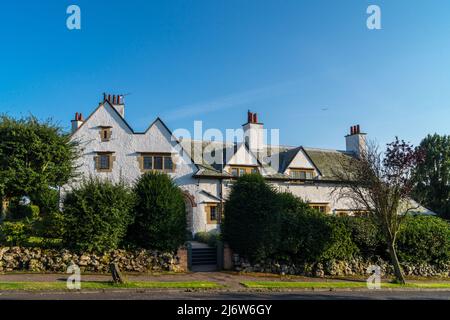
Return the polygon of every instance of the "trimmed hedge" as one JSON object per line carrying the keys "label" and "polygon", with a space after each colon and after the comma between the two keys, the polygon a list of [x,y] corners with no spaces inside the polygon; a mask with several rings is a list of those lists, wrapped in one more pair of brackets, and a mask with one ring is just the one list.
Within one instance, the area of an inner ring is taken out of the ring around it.
{"label": "trimmed hedge", "polygon": [[238,178],[236,182],[232,186],[229,198],[225,203],[224,218],[222,226],[222,232],[224,240],[228,242],[231,247],[244,256],[253,261],[269,258],[276,254],[279,240],[280,216],[279,212],[280,208],[275,190],[265,182],[262,176],[255,174],[248,174]]}
{"label": "trimmed hedge", "polygon": [[67,194],[64,200],[63,223],[63,242],[66,247],[80,250],[101,252],[118,248],[118,247],[126,233],[128,226],[133,220],[133,216],[131,210],[135,199],[129,189],[125,187],[122,183],[114,184],[106,180],[92,179],[83,182],[80,187],[73,190]]}
{"label": "trimmed hedge", "polygon": [[423,216],[417,215],[407,217],[399,233],[397,244],[400,261],[436,264],[445,263],[450,261],[450,224],[446,220],[432,216]]}
{"label": "trimmed hedge", "polygon": [[[380,258],[389,260],[385,242],[378,226],[370,217],[340,217],[324,214],[310,208],[307,203],[289,193],[277,193],[261,177],[249,175],[238,179],[231,192],[229,199],[225,204],[224,238],[236,252],[253,263],[268,259],[289,263],[316,262],[325,262],[335,260],[348,261],[357,256],[368,260]],[[431,216],[407,216],[399,234],[397,244],[400,262],[437,264],[450,263],[450,224],[445,220]]]}
{"label": "trimmed hedge", "polygon": [[137,182],[133,190],[136,197],[136,202],[134,208],[135,220],[133,225],[131,225],[128,234],[128,240],[131,245],[149,249],[154,249],[164,251],[175,251],[185,242],[187,225],[184,197],[181,190],[167,174],[155,172],[148,172],[141,176]]}

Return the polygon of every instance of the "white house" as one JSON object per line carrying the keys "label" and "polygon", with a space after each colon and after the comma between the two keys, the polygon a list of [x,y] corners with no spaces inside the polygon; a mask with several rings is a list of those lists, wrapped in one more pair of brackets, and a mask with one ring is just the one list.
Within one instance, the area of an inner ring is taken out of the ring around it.
{"label": "white house", "polygon": [[[87,119],[77,112],[72,123],[72,139],[79,142],[82,152],[78,165],[84,176],[92,175],[116,181],[120,179],[131,185],[143,173],[150,170],[163,171],[170,175],[184,192],[186,201],[188,227],[192,233],[220,229],[221,211],[223,201],[227,198],[231,185],[236,178],[244,173],[258,172],[280,190],[288,191],[302,198],[312,206],[326,213],[339,215],[350,214],[354,211],[350,203],[336,197],[331,192],[338,181],[333,176],[333,170],[343,160],[358,156],[365,145],[365,134],[360,132],[359,126],[354,126],[346,137],[346,151],[283,146],[279,145],[266,145],[264,139],[263,124],[258,122],[257,115],[249,111],[246,123],[242,126],[245,136],[244,142],[198,141],[185,139],[180,142],[160,118],[155,119],[144,132],[135,132],[125,119],[125,107],[122,95],[105,95],[103,100]],[[66,189],[77,182],[73,181]]]}

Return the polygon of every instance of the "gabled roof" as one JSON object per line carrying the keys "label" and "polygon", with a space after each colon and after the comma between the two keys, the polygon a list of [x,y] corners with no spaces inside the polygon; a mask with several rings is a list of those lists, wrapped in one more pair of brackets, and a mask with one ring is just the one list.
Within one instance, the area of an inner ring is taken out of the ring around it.
{"label": "gabled roof", "polygon": [[[168,127],[161,119],[160,117],[157,117],[149,126],[144,132],[135,132],[125,119],[113,105],[107,99],[102,102],[98,106],[86,119],[71,135],[72,136],[82,128],[89,120],[100,108],[105,106],[105,104],[108,104],[111,109],[118,115],[121,120],[127,127],[131,132],[133,134],[146,134],[150,129],[153,126],[159,121],[168,132],[175,142],[180,145],[181,149],[185,151],[183,147],[177,137],[174,136],[172,132]],[[190,153],[188,153],[191,162],[195,165],[198,170],[199,168],[192,158],[190,157]]]}
{"label": "gabled roof", "polygon": [[337,150],[320,149],[308,148],[303,148],[303,149],[312,162],[321,173],[321,178],[325,180],[338,180],[335,174],[342,169],[342,165],[356,159],[353,153]]}

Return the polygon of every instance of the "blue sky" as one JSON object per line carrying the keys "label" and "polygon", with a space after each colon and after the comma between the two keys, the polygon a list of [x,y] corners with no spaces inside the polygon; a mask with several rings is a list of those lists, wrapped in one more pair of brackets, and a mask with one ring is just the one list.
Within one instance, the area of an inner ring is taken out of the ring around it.
{"label": "blue sky", "polygon": [[[344,137],[351,125],[360,124],[363,130],[380,143],[391,141],[395,135],[417,144],[428,133],[448,134],[450,130],[450,2],[446,0],[420,1],[347,0],[343,1],[259,0],[123,1],[89,0],[49,1],[3,1],[0,7],[0,111],[15,116],[33,114],[41,118],[52,118],[68,129],[75,112],[81,112],[86,116],[97,106],[103,92],[126,93],[126,118],[136,130],[143,130],[159,115],[171,129],[183,128],[192,129],[194,120],[204,120],[203,128],[236,128],[245,122],[247,108],[257,112],[267,128],[280,128],[280,139],[283,144],[343,149]],[[72,3],[81,7],[82,29],[71,31],[66,28],[66,9]],[[382,30],[367,30],[366,25],[368,4],[378,4],[382,11]]]}

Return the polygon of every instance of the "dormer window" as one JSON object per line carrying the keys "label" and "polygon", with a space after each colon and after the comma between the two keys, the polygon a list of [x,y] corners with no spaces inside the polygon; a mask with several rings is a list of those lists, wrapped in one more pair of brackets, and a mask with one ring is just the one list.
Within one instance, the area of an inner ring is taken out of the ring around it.
{"label": "dormer window", "polygon": [[232,165],[234,166],[230,166],[229,174],[230,173],[232,174],[230,175],[237,177],[241,176],[245,174],[254,174],[258,173],[258,168],[253,166],[238,166]]}
{"label": "dormer window", "polygon": [[101,140],[102,142],[109,141],[111,138],[111,133],[112,135],[111,128],[113,127],[109,126],[100,126],[100,134]]}
{"label": "dormer window", "polygon": [[290,177],[294,179],[304,179],[308,180],[309,179],[313,179],[314,175],[314,169],[304,168],[293,168],[291,169],[290,170]]}

